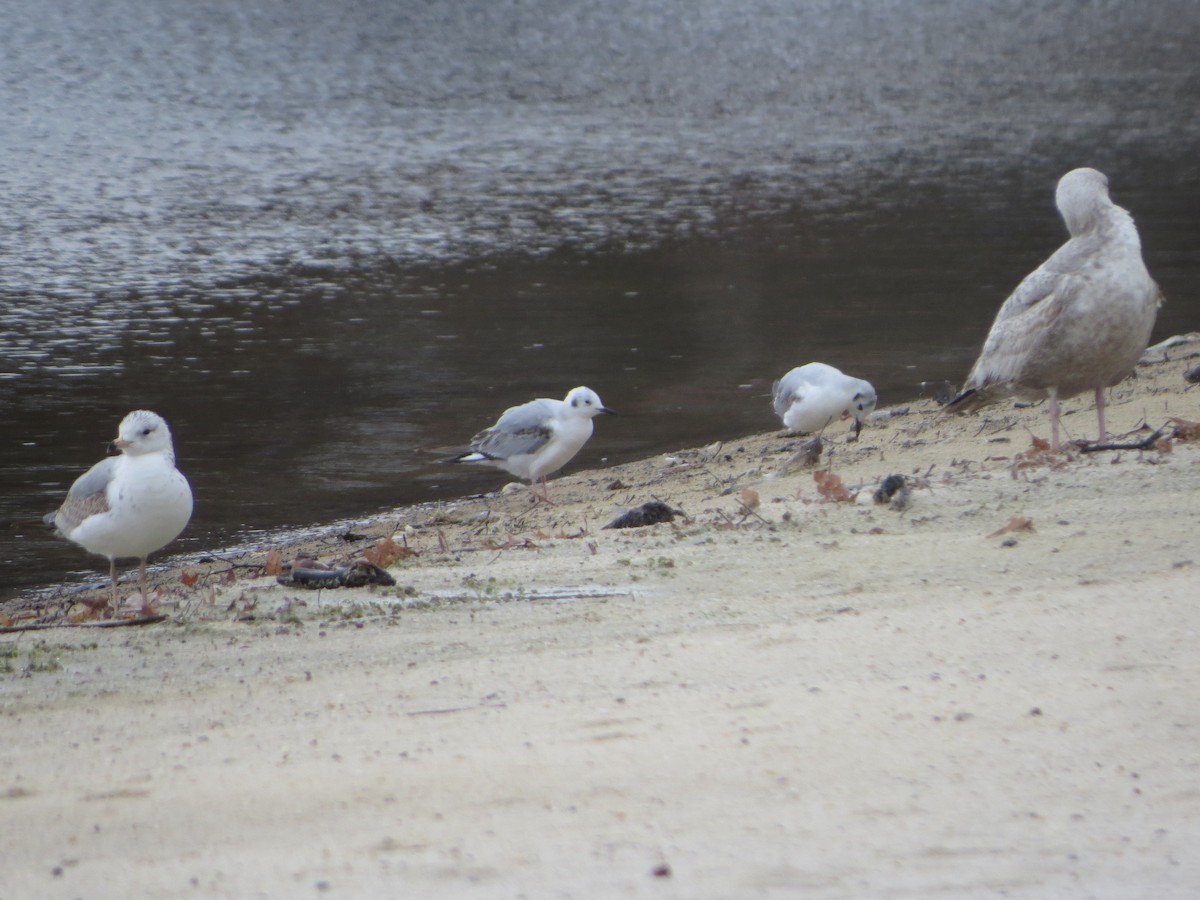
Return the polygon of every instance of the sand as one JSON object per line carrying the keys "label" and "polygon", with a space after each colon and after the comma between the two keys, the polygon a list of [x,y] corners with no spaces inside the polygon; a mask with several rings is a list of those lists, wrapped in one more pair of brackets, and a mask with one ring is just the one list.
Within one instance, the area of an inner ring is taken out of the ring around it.
{"label": "sand", "polygon": [[[156,578],[165,622],[144,627],[70,628],[2,635],[0,782],[0,897],[913,897],[1192,897],[1200,894],[1200,575],[1200,441],[1171,440],[1147,450],[1044,453],[1031,440],[1049,436],[1044,410],[998,405],[975,417],[942,418],[928,401],[868,425],[857,443],[837,424],[816,467],[795,458],[804,440],[775,433],[551,480],[552,507],[531,506],[525,488],[357,524],[365,540],[312,539],[305,548],[328,561],[378,545],[382,533],[417,553],[391,566],[397,587],[306,591],[259,576],[262,555],[171,569]],[[1200,417],[1200,391],[1182,380],[1200,344],[1180,346],[1111,391],[1110,428],[1117,433]],[[622,531],[600,528],[622,510],[655,497],[684,511],[676,522]],[[910,476],[905,508],[877,504],[869,497],[889,474]],[[1071,437],[1095,436],[1089,401],[1067,401],[1063,423]],[[834,472],[858,499],[843,503],[822,498],[813,471]]]}

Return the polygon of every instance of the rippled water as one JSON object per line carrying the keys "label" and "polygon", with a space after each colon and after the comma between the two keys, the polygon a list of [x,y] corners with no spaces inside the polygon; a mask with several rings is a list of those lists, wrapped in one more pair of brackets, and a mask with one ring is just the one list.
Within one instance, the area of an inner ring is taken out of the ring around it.
{"label": "rippled water", "polygon": [[1063,236],[1051,199],[1057,176],[1081,163],[1101,167],[1141,227],[1149,266],[1169,296],[1156,335],[1196,328],[1200,192],[1197,47],[1200,5],[1188,2],[771,2],[749,6],[729,0],[614,2],[270,3],[0,2],[0,190],[0,334],[0,516],[5,520],[0,595],[100,563],[21,522],[52,509],[75,475],[96,460],[124,412],[142,405],[167,415],[198,499],[195,519],[174,551],[220,547],[283,525],[301,525],[499,486],[505,476],[431,464],[513,403],[587,383],[624,416],[602,422],[577,465],[611,462],[776,425],[764,395],[771,380],[793,365],[821,358],[875,381],[884,404],[913,396],[921,379],[961,379],[1000,300]]}

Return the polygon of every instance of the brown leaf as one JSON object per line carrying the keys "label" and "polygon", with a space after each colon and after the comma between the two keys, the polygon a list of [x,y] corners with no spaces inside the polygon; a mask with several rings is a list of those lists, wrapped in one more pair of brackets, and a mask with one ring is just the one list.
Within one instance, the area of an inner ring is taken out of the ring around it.
{"label": "brown leaf", "polygon": [[1196,440],[1200,440],[1200,422],[1190,421],[1174,417],[1169,420],[1174,426],[1174,430],[1173,439],[1183,442],[1188,442]]}
{"label": "brown leaf", "polygon": [[1024,531],[1035,532],[1032,519],[1021,516],[1013,516],[1006,525],[987,536],[990,538],[1018,531]]}
{"label": "brown leaf", "polygon": [[265,576],[272,577],[280,575],[283,571],[282,560],[282,553],[277,549],[273,549],[268,552],[263,565],[262,574]]}
{"label": "brown leaf", "polygon": [[760,498],[758,493],[749,487],[741,489],[740,494],[741,502],[744,508],[748,511],[753,511],[758,509],[760,505]]}
{"label": "brown leaf", "polygon": [[93,598],[81,597],[79,605],[84,608],[74,607],[68,620],[74,623],[80,623],[104,618],[104,613],[108,602],[107,598]]}
{"label": "brown leaf", "polygon": [[200,576],[199,572],[195,572],[184,570],[180,576],[180,580],[185,587],[194,588],[197,584]]}
{"label": "brown leaf", "polygon": [[853,498],[840,477],[833,473],[821,470],[814,472],[813,477],[822,500],[829,502],[852,502]]}
{"label": "brown leaf", "polygon": [[531,540],[526,538],[510,538],[502,543],[500,543],[490,538],[484,541],[482,545],[485,549],[499,551],[515,549],[538,549],[538,545]]}
{"label": "brown leaf", "polygon": [[387,569],[400,560],[409,558],[418,555],[416,551],[403,544],[397,543],[391,535],[379,540],[376,544],[364,551],[362,555],[368,562],[382,569]]}

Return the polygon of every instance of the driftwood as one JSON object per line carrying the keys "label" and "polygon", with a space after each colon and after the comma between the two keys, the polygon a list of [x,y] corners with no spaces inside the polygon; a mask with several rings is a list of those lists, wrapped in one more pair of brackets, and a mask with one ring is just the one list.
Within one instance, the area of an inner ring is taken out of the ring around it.
{"label": "driftwood", "polygon": [[1080,452],[1087,453],[1103,451],[1132,450],[1142,450],[1151,449],[1157,441],[1165,435],[1165,428],[1160,428],[1141,441],[1128,443],[1088,444],[1079,447]]}
{"label": "driftwood", "polygon": [[159,623],[167,619],[167,615],[159,614],[127,619],[118,619],[76,623],[67,622],[49,623],[34,623],[22,625],[0,626],[0,634],[67,628],[110,628],[139,626]]}

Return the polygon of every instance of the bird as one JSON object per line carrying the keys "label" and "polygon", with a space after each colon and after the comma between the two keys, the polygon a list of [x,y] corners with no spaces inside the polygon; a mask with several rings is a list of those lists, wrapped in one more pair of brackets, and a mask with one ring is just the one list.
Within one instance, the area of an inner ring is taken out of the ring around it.
{"label": "bird", "polygon": [[146,571],[147,557],[175,539],[189,523],[193,509],[193,494],[186,478],[175,466],[175,455],[170,430],[162,416],[147,410],[136,410],[123,417],[111,447],[120,452],[92,466],[72,484],[62,505],[43,519],[61,536],[92,553],[107,557],[110,564],[111,602],[114,615],[119,611],[116,560],[134,558],[140,561],[140,585],[143,602],[148,604]]}
{"label": "bird", "polygon": [[594,390],[581,386],[572,389],[563,400],[541,398],[507,409],[493,425],[472,437],[469,451],[443,461],[457,463],[482,463],[494,465],[518,477],[543,486],[540,496],[533,488],[535,498],[549,503],[546,476],[558,470],[576,455],[593,434],[593,417],[602,414],[614,415],[613,410],[606,408]]}
{"label": "bird", "polygon": [[812,433],[822,431],[829,423],[845,414],[854,417],[854,438],[859,435],[863,422],[876,407],[877,397],[874,387],[865,380],[846,375],[835,367],[823,363],[813,362],[791,370],[773,385],[773,408],[790,433]]}
{"label": "bird", "polygon": [[950,412],[968,412],[1011,395],[1027,400],[1046,399],[1051,427],[1051,449],[1059,450],[1060,401],[1090,390],[1094,392],[1100,443],[1106,438],[1104,389],[1120,382],[1130,373],[1145,350],[1163,297],[1144,264],[1137,227],[1128,211],[1111,202],[1107,176],[1093,168],[1077,168],[1060,177],[1056,191],[1056,204],[1071,237],[1020,283],[1002,305],[962,391],[944,408]]}

